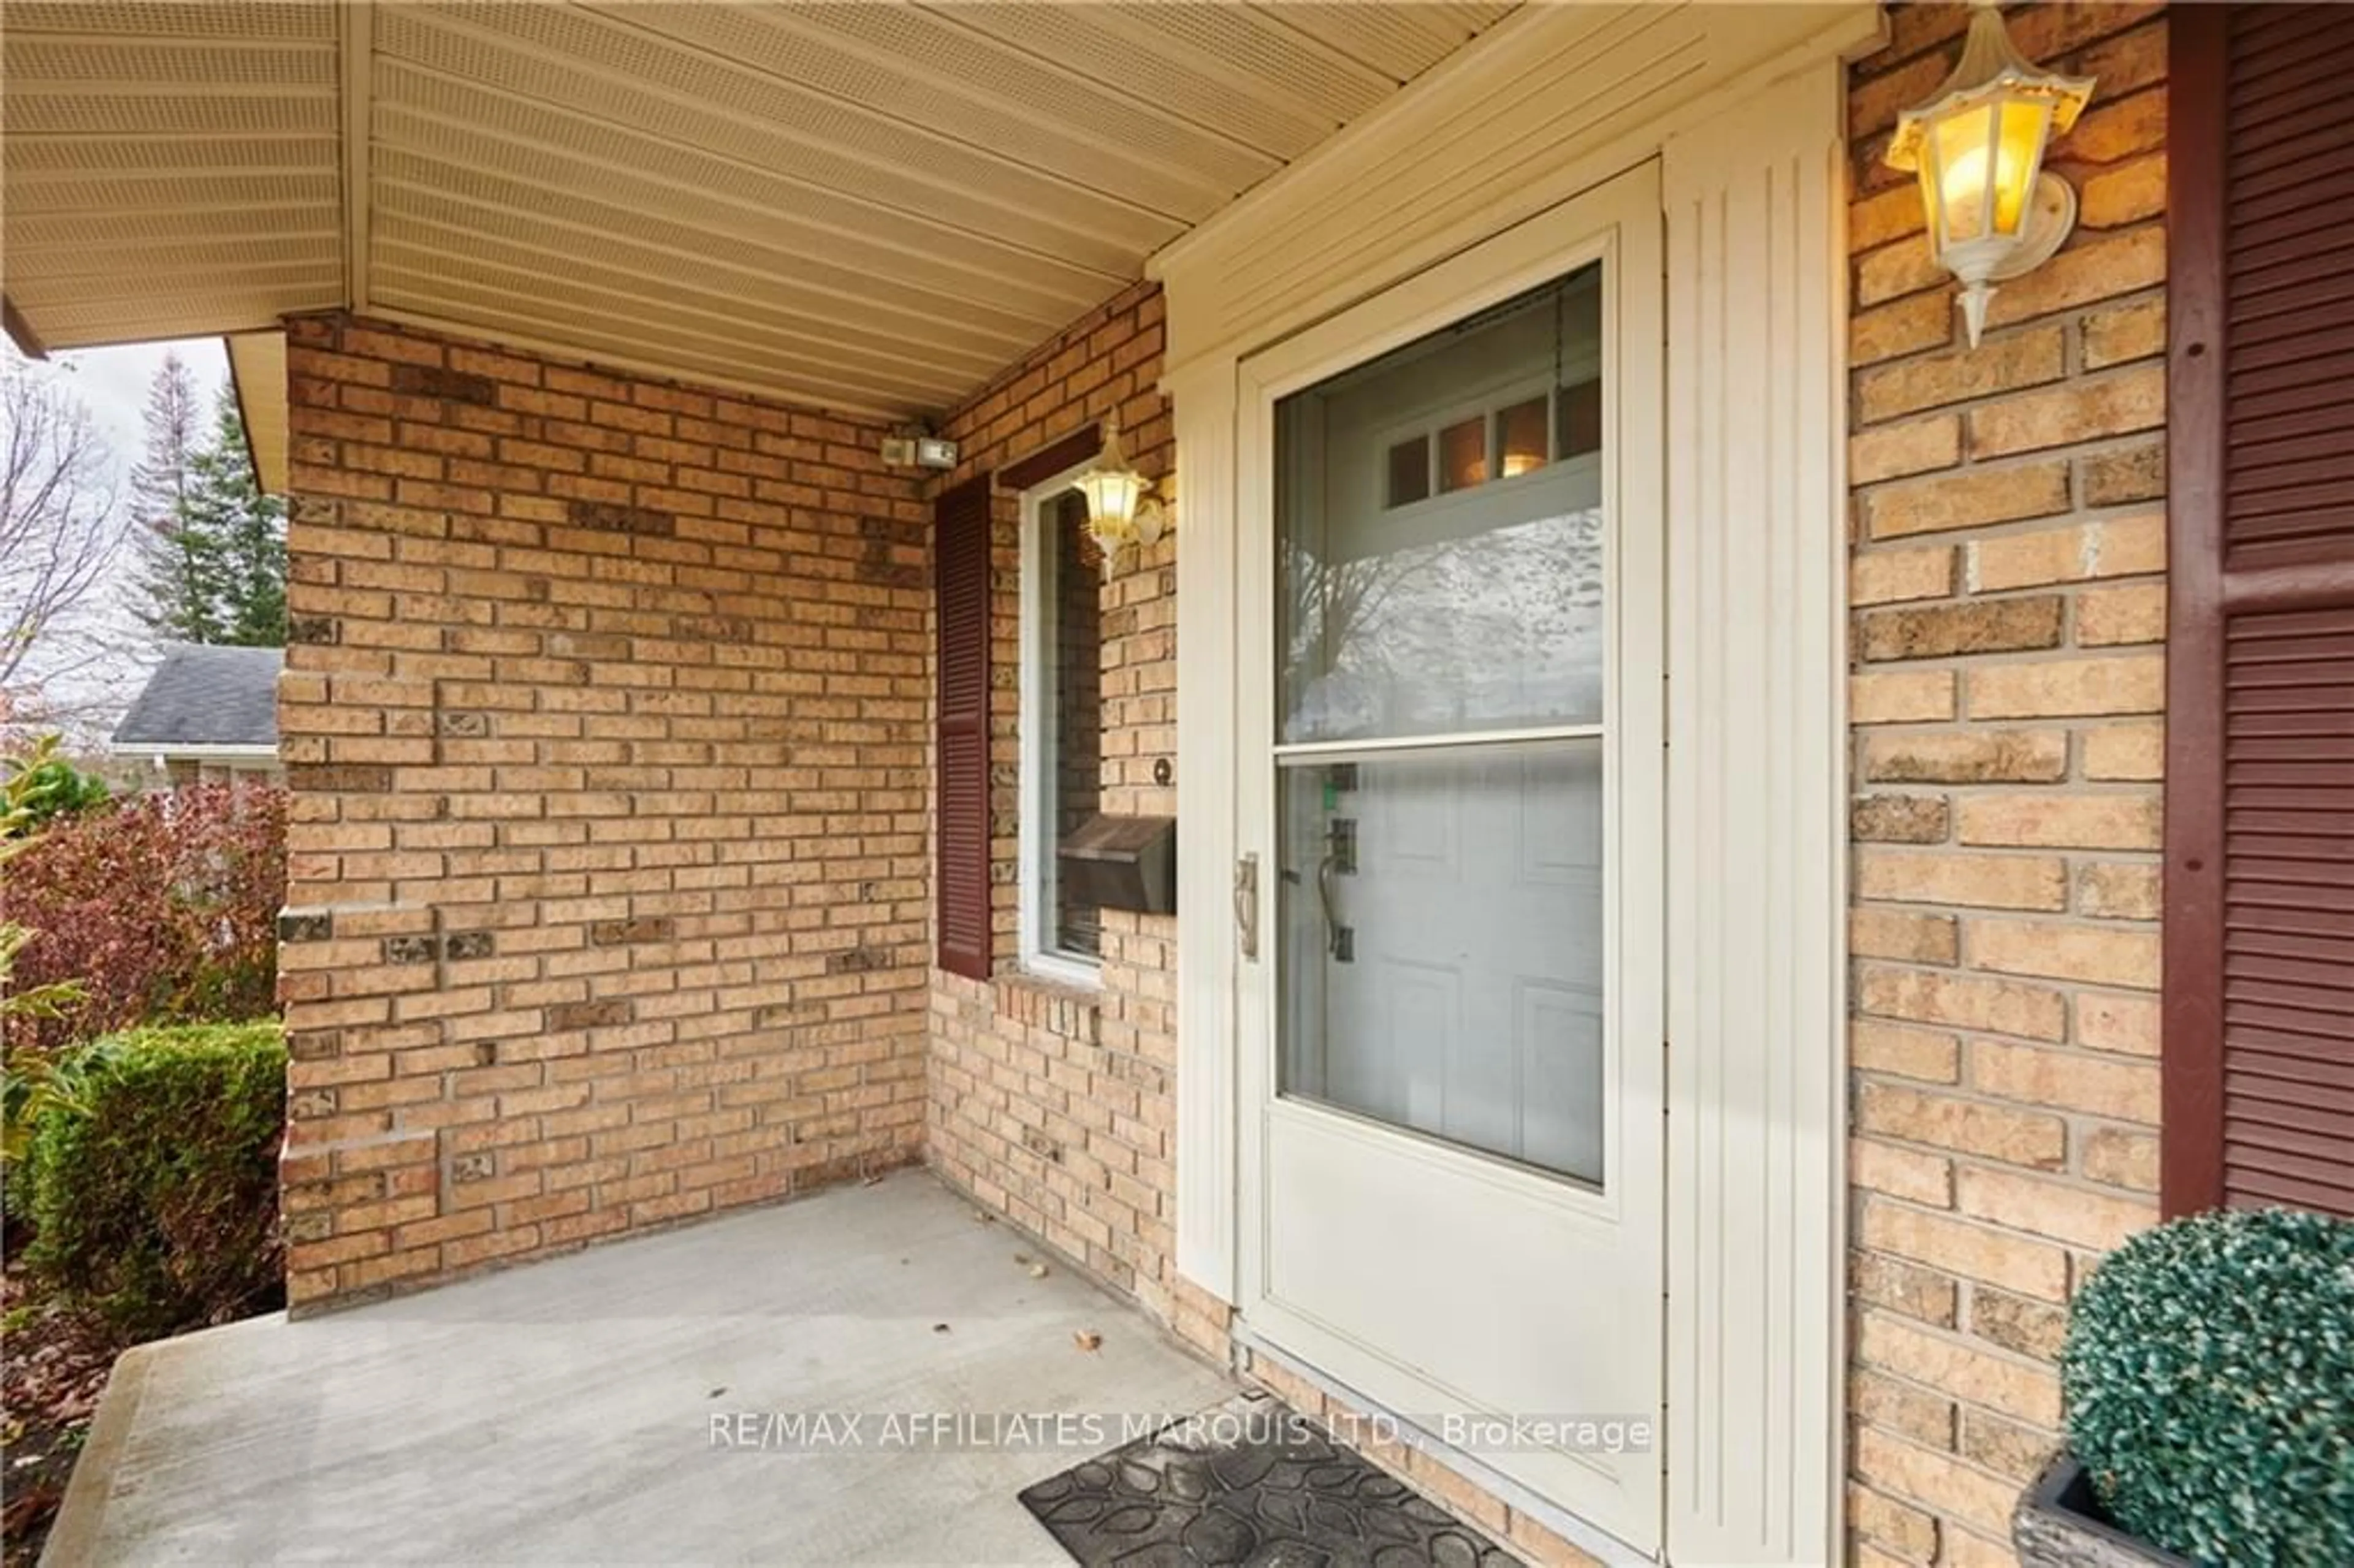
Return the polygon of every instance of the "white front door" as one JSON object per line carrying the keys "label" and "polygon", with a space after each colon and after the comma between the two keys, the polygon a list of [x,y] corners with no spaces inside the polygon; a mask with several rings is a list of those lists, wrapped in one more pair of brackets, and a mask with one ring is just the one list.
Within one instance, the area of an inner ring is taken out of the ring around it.
{"label": "white front door", "polygon": [[1656,164],[1647,164],[1244,362],[1237,439],[1242,643],[1235,720],[1241,848],[1257,858],[1267,917],[1241,984],[1243,1330],[1645,1552],[1659,1545],[1663,1304],[1661,222]]}

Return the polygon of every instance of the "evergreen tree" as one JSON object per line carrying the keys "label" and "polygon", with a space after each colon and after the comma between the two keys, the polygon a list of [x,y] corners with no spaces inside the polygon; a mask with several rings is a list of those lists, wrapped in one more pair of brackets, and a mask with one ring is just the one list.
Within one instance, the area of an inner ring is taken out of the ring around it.
{"label": "evergreen tree", "polygon": [[179,524],[200,436],[201,417],[193,376],[176,354],[168,354],[154,377],[145,413],[145,452],[131,474],[131,510],[143,557],[144,618],[155,631],[189,641],[210,641],[213,564],[199,539],[184,534]]}
{"label": "evergreen tree", "polygon": [[[150,562],[151,625],[166,635],[197,643],[282,646],[286,632],[284,515],[281,502],[260,493],[234,395],[223,389],[208,440],[187,450],[184,475],[165,523],[153,530]],[[157,397],[151,408],[151,459],[154,454],[164,378],[159,373]]]}
{"label": "evergreen tree", "polygon": [[225,388],[219,397],[211,440],[194,455],[189,490],[181,508],[181,531],[200,537],[210,564],[215,634],[201,641],[251,646],[282,646],[286,640],[286,544],[282,502],[260,491],[240,416],[233,393]]}

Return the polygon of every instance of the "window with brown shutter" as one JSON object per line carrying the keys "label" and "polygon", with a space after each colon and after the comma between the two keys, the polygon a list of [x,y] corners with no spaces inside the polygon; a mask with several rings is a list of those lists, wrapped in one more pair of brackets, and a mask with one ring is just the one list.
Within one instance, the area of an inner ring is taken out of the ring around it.
{"label": "window with brown shutter", "polygon": [[990,480],[985,475],[944,493],[936,502],[934,555],[938,644],[937,811],[938,962],[942,969],[974,979],[988,979],[991,967],[989,716],[991,684]]}
{"label": "window with brown shutter", "polygon": [[2179,6],[2172,13],[2169,175],[2169,622],[2165,925],[2164,1196],[2168,1212],[2281,1203],[2354,1215],[2354,7],[2316,5]]}

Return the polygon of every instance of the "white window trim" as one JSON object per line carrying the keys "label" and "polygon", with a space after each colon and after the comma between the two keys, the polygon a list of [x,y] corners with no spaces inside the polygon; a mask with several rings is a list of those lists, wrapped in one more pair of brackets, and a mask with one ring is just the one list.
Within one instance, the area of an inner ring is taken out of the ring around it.
{"label": "white window trim", "polygon": [[1052,768],[1047,719],[1046,674],[1054,652],[1045,646],[1047,606],[1044,593],[1054,506],[1092,463],[1084,461],[1022,493],[1019,641],[1019,830],[1018,833],[1019,963],[1025,974],[1061,984],[1093,989],[1101,987],[1101,961],[1052,949],[1043,943],[1047,914],[1042,895],[1054,861],[1055,837],[1046,816],[1045,770]]}

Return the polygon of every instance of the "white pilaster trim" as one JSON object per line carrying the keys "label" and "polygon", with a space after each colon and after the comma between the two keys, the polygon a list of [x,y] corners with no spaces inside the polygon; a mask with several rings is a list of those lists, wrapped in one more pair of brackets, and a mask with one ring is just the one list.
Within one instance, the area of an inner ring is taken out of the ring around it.
{"label": "white pilaster trim", "polygon": [[1845,396],[1843,71],[1827,58],[1776,82],[1667,140],[1670,637],[1668,1533],[1670,1561],[1793,1563],[1840,1561],[1845,982]]}
{"label": "white pilaster trim", "polygon": [[[1195,1285],[1231,1304],[1236,1299],[1237,1084],[1235,986],[1237,955],[1233,879],[1237,843],[1233,715],[1236,680],[1235,461],[1237,365],[1231,357],[1199,359],[1165,383],[1172,403],[1182,528],[1177,552],[1177,788],[1181,807],[1177,928],[1176,1240],[1178,1270]],[[1261,888],[1262,909],[1272,901],[1272,888]]]}

